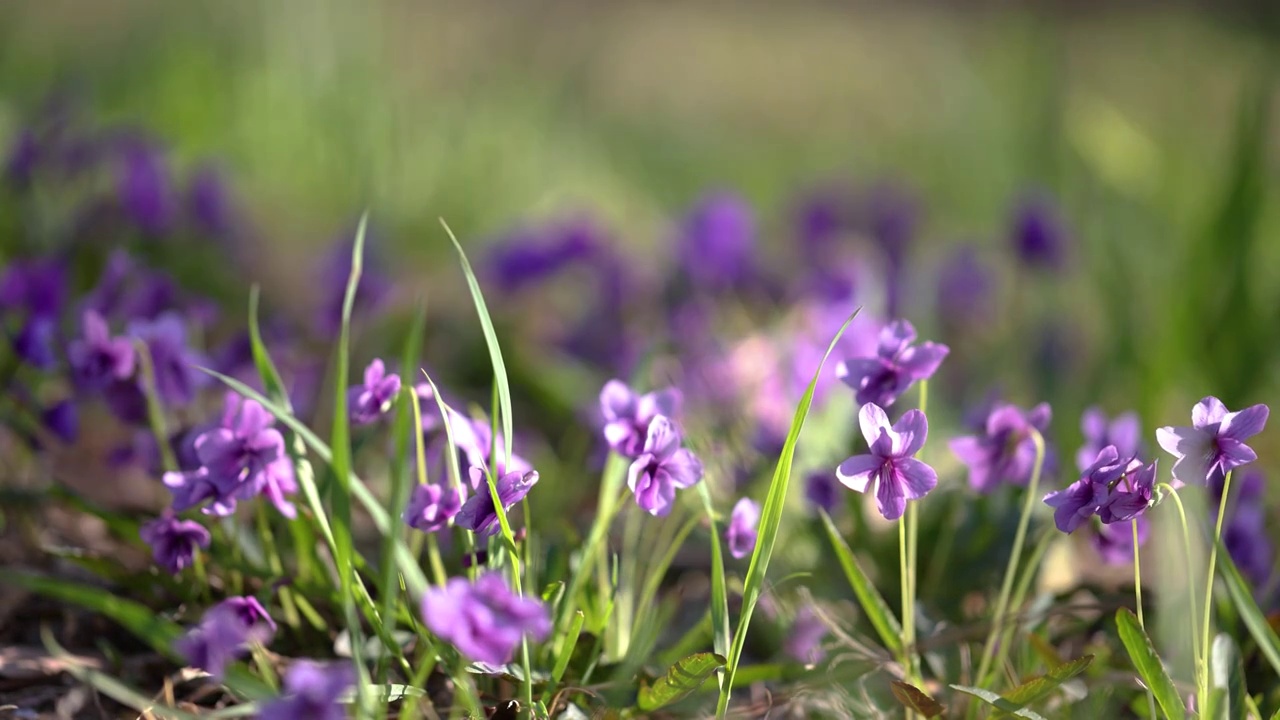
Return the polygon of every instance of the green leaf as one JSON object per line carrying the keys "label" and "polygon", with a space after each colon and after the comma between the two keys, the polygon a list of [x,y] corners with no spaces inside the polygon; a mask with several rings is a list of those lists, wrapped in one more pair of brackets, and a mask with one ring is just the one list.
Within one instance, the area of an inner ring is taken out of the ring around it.
{"label": "green leaf", "polygon": [[944,712],[944,706],[923,691],[908,683],[897,681],[892,681],[890,687],[894,696],[903,706],[920,714],[927,718],[936,717]]}
{"label": "green leaf", "polygon": [[719,654],[703,652],[688,656],[675,663],[665,674],[651,685],[641,687],[638,697],[638,707],[641,711],[650,712],[680,700],[696,690],[719,668],[726,664],[725,658]]}
{"label": "green leaf", "polygon": [[902,649],[902,627],[886,602],[868,578],[827,513],[820,508],[819,512],[832,547],[851,587],[864,613],[877,632],[886,648],[895,656],[900,656]]}
{"label": "green leaf", "polygon": [[1029,708],[1019,707],[992,691],[980,688],[953,684],[951,688],[977,698],[996,709],[1010,715],[1028,720],[1045,720],[1045,718]]}
{"label": "green leaf", "polygon": [[1276,673],[1280,675],[1280,639],[1257,604],[1249,584],[1244,580],[1223,544],[1219,540],[1218,547],[1218,564],[1233,605],[1263,654],[1267,659]]}
{"label": "green leaf", "polygon": [[259,376],[267,395],[289,411],[293,410],[285,386],[276,366],[268,353],[261,335],[259,320],[259,301],[260,291],[259,286],[255,284],[250,289],[248,324],[252,357]]}
{"label": "green leaf", "polygon": [[[708,521],[711,545],[711,562],[712,588],[710,614],[713,631],[713,649],[722,656],[730,651],[731,640],[726,583],[720,536],[716,521],[710,491],[704,481],[698,485]],[[719,679],[723,685],[725,680],[723,676]]]}
{"label": "green leaf", "polygon": [[1067,681],[1083,672],[1087,669],[1094,659],[1094,655],[1084,655],[1078,659],[1056,666],[1043,675],[1027,681],[1002,695],[1004,699],[1019,707],[1024,707],[1045,698]]}
{"label": "green leaf", "polygon": [[777,539],[785,505],[796,447],[811,406],[815,389],[827,359],[848,326],[858,314],[860,307],[844,323],[831,341],[801,399],[796,410],[764,502],[758,529],[757,542],[745,577],[740,615],[727,663],[727,682],[722,683],[716,716],[723,717],[727,711],[734,675],[741,658],[753,612],[765,585],[768,567]]}
{"label": "green leaf", "polygon": [[1149,638],[1138,622],[1133,612],[1124,607],[1117,612],[1116,620],[1121,640],[1142,680],[1150,690],[1166,716],[1174,720],[1182,720],[1185,716],[1185,708],[1174,684],[1168,675]]}
{"label": "green leaf", "polygon": [[1243,720],[1246,716],[1244,672],[1240,652],[1231,637],[1223,632],[1214,637],[1212,646],[1210,675],[1211,685],[1211,698],[1205,713],[1206,718],[1226,720]]}

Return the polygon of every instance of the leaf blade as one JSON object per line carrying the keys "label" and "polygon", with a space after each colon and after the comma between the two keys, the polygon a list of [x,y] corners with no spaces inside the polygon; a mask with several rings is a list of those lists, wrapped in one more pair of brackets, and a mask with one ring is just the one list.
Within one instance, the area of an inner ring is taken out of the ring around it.
{"label": "leaf blade", "polygon": [[931,718],[941,715],[945,709],[943,705],[920,689],[908,683],[899,681],[892,681],[890,685],[891,691],[895,697],[903,706],[920,714],[927,718]]}
{"label": "leaf blade", "polygon": [[1121,641],[1142,680],[1151,691],[1165,715],[1173,720],[1183,720],[1185,716],[1185,708],[1178,694],[1176,687],[1163,666],[1149,638],[1138,622],[1133,612],[1124,607],[1117,611],[1116,621]]}
{"label": "leaf blade", "polygon": [[703,652],[688,656],[678,661],[668,669],[666,673],[651,685],[643,686],[638,693],[637,707],[642,711],[650,712],[678,701],[698,689],[716,670],[725,665],[726,660],[721,654]]}
{"label": "leaf blade", "polygon": [[848,581],[864,613],[889,651],[895,656],[900,656],[902,651],[902,630],[899,620],[894,616],[887,603],[861,568],[848,545],[840,535],[828,514],[820,509],[820,515],[829,539]]}

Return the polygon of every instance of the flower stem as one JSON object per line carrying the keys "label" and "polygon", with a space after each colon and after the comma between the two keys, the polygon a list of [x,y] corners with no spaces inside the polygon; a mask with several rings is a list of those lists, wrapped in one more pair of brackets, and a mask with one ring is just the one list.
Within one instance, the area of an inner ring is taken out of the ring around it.
{"label": "flower stem", "polygon": [[1206,589],[1204,597],[1203,618],[1200,649],[1202,654],[1201,664],[1205,675],[1205,694],[1200,698],[1198,704],[1202,706],[1208,702],[1207,681],[1211,652],[1210,636],[1213,604],[1212,599],[1217,556],[1227,504],[1232,476],[1232,472],[1228,471],[1225,476],[1215,526],[1214,541],[1209,550],[1209,556],[1207,568]]}
{"label": "flower stem", "polygon": [[[1132,529],[1132,537],[1134,556],[1134,566],[1135,598],[1138,622],[1144,633],[1146,632],[1142,597],[1142,586],[1139,539],[1138,522],[1136,518],[1131,521]],[[1146,693],[1151,718],[1156,718],[1156,708],[1154,696],[1149,687]]]}
{"label": "flower stem", "polygon": [[[1000,634],[1008,604],[1013,582],[1021,555],[1030,518],[1035,506],[1038,486],[1045,458],[1045,445],[1043,437],[1037,429],[1031,427],[1030,436],[1035,446],[1035,459],[1033,470],[1016,533],[1010,557],[1002,583],[987,639],[984,646],[978,672],[974,679],[975,683],[981,687],[985,682],[996,653],[996,639]],[[999,650],[999,654],[1002,659],[1008,649],[1008,644],[1004,643]]]}
{"label": "flower stem", "polygon": [[[1193,559],[1190,542],[1190,533],[1184,506],[1176,489],[1166,483],[1162,483],[1161,487],[1173,500],[1178,510],[1183,536],[1184,553],[1188,574],[1190,574],[1193,563]],[[1205,677],[1202,668],[1199,664],[1201,656],[1199,639],[1194,627],[1194,619],[1198,613],[1196,596],[1194,590],[1194,584],[1188,576],[1187,586],[1189,607],[1188,617],[1192,618],[1192,625],[1191,638],[1193,655],[1197,660],[1196,670],[1198,683],[1202,683]],[[1204,686],[1199,685],[1203,693]]]}
{"label": "flower stem", "polygon": [[898,523],[901,609],[901,620],[903,637],[902,662],[905,677],[910,681],[912,677],[911,647],[913,643],[914,612],[911,606],[907,540],[907,519],[905,515]]}
{"label": "flower stem", "polygon": [[[916,632],[915,613],[918,585],[918,556],[919,512],[917,503],[912,502],[907,505],[905,520],[907,536],[906,549],[907,558],[906,575],[907,598],[904,602],[904,615],[902,619],[904,627],[905,643],[908,661],[907,671],[910,678],[918,683],[920,666],[919,658],[916,649]],[[919,382],[919,409],[922,414],[927,414],[928,398],[928,379]],[[915,456],[923,455],[923,446]]]}

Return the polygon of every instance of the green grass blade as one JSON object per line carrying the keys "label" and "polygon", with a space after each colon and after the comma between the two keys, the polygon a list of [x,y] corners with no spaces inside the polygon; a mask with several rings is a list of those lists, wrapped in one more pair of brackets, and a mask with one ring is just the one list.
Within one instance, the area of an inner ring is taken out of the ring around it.
{"label": "green grass blade", "polygon": [[[729,618],[726,581],[720,535],[709,489],[704,481],[698,485],[709,524],[711,547],[711,562],[712,588],[710,614],[713,631],[713,647],[717,654],[724,656],[731,650],[731,631]],[[727,693],[727,682],[723,673],[719,679],[722,691]]]}
{"label": "green grass blade", "polygon": [[992,691],[981,688],[952,684],[950,688],[977,698],[998,711],[1027,720],[1045,720],[1045,718],[1029,708],[1019,707]]}
{"label": "green grass blade", "polygon": [[902,629],[898,619],[894,616],[887,603],[861,568],[848,545],[841,536],[828,514],[820,509],[821,517],[829,539],[849,583],[864,613],[888,650],[896,657],[900,657],[902,653]]}
{"label": "green grass blade", "polygon": [[700,653],[683,658],[676,663],[664,674],[650,686],[643,686],[639,691],[637,705],[642,712],[650,712],[678,701],[695,691],[718,669],[724,666],[726,661],[723,656],[713,653]]}
{"label": "green grass blade", "polygon": [[1257,604],[1248,583],[1244,579],[1223,544],[1219,540],[1218,567],[1234,606],[1237,612],[1274,671],[1280,676],[1280,639]]}
{"label": "green grass blade", "polygon": [[1246,694],[1242,659],[1238,647],[1229,635],[1222,633],[1213,638],[1210,674],[1212,701],[1204,717],[1225,720],[1244,720],[1247,715],[1245,698]]}
{"label": "green grass blade", "polygon": [[261,335],[259,320],[259,310],[260,288],[255,284],[250,288],[248,325],[252,357],[266,395],[292,413],[293,409],[286,388],[277,368],[270,356]]}
{"label": "green grass blade", "polygon": [[758,538],[745,578],[741,611],[727,663],[727,682],[723,684],[716,715],[723,717],[727,710],[733,678],[741,658],[747,632],[755,607],[764,588],[768,566],[776,542],[788,489],[794,456],[799,437],[812,402],[814,390],[826,361],[844,332],[860,311],[856,310],[844,323],[829,344],[796,410],[764,503],[758,530]]}
{"label": "green grass blade", "polygon": [[1002,695],[1004,699],[1020,707],[1026,706],[1045,698],[1067,681],[1085,671],[1090,665],[1094,659],[1094,655],[1085,655],[1075,660],[1061,664],[1051,669],[1044,675],[1026,681]]}
{"label": "green grass blade", "polygon": [[503,464],[512,454],[513,426],[511,393],[506,368],[493,324],[477,278],[463,249],[452,230],[442,218],[441,222],[458,254],[470,293],[472,297],[488,348],[498,394],[504,445]]}
{"label": "green grass blade", "polygon": [[1172,720],[1183,720],[1185,716],[1185,708],[1174,684],[1168,675],[1148,636],[1139,624],[1133,612],[1124,607],[1117,612],[1116,621],[1120,638],[1142,680],[1151,691],[1166,716]]}

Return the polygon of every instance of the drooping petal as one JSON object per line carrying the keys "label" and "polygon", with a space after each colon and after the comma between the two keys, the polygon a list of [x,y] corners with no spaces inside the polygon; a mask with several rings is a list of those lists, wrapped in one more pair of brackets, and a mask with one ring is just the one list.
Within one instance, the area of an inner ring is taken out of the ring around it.
{"label": "drooping petal", "polygon": [[873,403],[868,403],[863,405],[859,412],[859,421],[861,430],[866,441],[870,446],[880,438],[883,431],[892,429],[886,413],[880,406]]}
{"label": "drooping petal", "polygon": [[635,413],[636,400],[632,391],[625,383],[616,379],[611,379],[602,388],[600,396],[600,404],[603,416],[609,421],[617,420],[632,417]]}
{"label": "drooping petal", "polygon": [[905,497],[911,500],[919,500],[936,487],[938,480],[936,472],[931,466],[915,458],[908,457],[893,461],[897,476],[896,481],[902,486]]}
{"label": "drooping petal", "polygon": [[893,477],[894,473],[887,472],[887,468],[879,474],[879,480],[876,490],[877,504],[880,512],[885,519],[894,520],[901,518],[905,510],[906,500],[904,494],[904,489],[898,480]]}
{"label": "drooping petal", "polygon": [[1240,441],[1244,441],[1262,431],[1269,416],[1269,407],[1264,404],[1258,404],[1237,412],[1226,414],[1222,419],[1219,433],[1221,437],[1225,437]]}
{"label": "drooping petal", "polygon": [[883,459],[871,455],[859,455],[848,458],[839,465],[836,472],[837,480],[851,489],[861,493],[865,493],[870,482],[883,465]]}
{"label": "drooping petal", "polygon": [[928,342],[916,346],[910,347],[903,351],[898,361],[898,365],[903,374],[915,381],[926,379],[932,376],[949,353],[949,348],[945,345]]}

